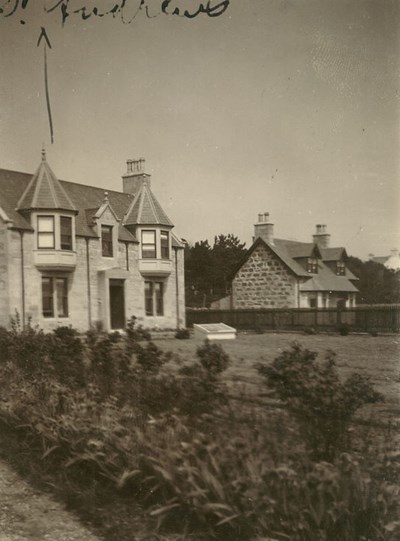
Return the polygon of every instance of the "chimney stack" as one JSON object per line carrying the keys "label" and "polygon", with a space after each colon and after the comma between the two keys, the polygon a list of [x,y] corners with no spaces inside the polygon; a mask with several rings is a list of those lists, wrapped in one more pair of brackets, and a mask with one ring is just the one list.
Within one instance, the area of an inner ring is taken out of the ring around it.
{"label": "chimney stack", "polygon": [[123,193],[130,193],[136,195],[140,189],[142,185],[146,182],[149,187],[150,187],[151,176],[144,172],[145,168],[145,158],[140,158],[135,160],[129,158],[126,163],[127,165],[127,172],[122,176],[123,184]]}
{"label": "chimney stack", "polygon": [[323,224],[317,224],[316,227],[316,232],[313,236],[313,242],[317,244],[319,248],[328,248],[330,243],[330,235],[327,231],[327,226]]}
{"label": "chimney stack", "polygon": [[275,225],[269,221],[269,213],[258,213],[258,222],[254,226],[254,237],[253,241],[259,237],[261,237],[263,240],[272,245],[274,244],[274,233],[273,229]]}

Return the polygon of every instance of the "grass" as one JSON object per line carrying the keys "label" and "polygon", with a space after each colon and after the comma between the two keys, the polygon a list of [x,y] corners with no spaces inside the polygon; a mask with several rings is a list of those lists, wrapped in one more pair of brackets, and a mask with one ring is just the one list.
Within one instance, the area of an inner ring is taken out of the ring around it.
{"label": "grass", "polygon": [[[340,375],[345,378],[355,371],[369,377],[376,390],[382,393],[385,397],[385,403],[372,406],[374,410],[385,416],[395,415],[400,417],[400,395],[399,391],[400,377],[400,337],[396,335],[388,335],[375,337],[368,335],[355,335],[341,336],[337,334],[328,334],[308,335],[297,333],[277,333],[271,332],[260,334],[243,332],[238,334],[236,340],[220,341],[221,345],[231,358],[232,363],[223,376],[235,391],[242,389],[248,391],[256,397],[262,397],[266,393],[260,377],[253,366],[258,362],[269,363],[295,341],[307,348],[317,352],[322,357],[327,350],[333,350],[337,355],[336,359]],[[202,340],[193,337],[189,340],[161,339],[156,342],[159,347],[165,351],[170,351],[187,361],[195,359],[196,349],[202,344]],[[366,413],[371,409],[367,406]]]}

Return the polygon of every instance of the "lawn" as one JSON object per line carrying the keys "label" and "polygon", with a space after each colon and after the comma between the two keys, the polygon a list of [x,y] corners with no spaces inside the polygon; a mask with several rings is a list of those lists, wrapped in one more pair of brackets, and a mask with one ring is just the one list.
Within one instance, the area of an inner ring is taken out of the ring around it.
{"label": "lawn", "polygon": [[[369,377],[375,388],[385,396],[385,404],[373,405],[374,410],[379,410],[380,414],[400,416],[400,337],[396,335],[389,335],[373,337],[369,335],[353,334],[346,336],[335,334],[327,334],[309,335],[297,333],[280,333],[270,332],[262,334],[247,332],[238,333],[236,340],[228,340],[219,342],[231,358],[232,364],[225,374],[228,383],[237,389],[243,388],[255,395],[261,395],[265,389],[261,385],[261,379],[255,368],[256,363],[269,363],[294,342],[298,342],[303,346],[318,353],[321,359],[327,350],[333,350],[336,354],[336,361],[341,376],[345,378],[353,372],[358,372]],[[165,351],[170,351],[176,354],[184,361],[194,361],[196,357],[195,353],[198,346],[202,344],[202,340],[193,337],[188,340],[164,339],[156,340],[156,344]]]}

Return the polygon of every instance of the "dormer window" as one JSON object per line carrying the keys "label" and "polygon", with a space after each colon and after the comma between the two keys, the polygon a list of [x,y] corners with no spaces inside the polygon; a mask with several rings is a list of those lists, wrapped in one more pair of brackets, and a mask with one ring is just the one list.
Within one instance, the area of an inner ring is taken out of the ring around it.
{"label": "dormer window", "polygon": [[101,232],[102,252],[102,256],[105,257],[113,257],[113,226],[105,225],[101,225]]}
{"label": "dormer window", "polygon": [[72,231],[72,218],[67,216],[60,216],[60,242],[61,250],[73,250]]}
{"label": "dormer window", "polygon": [[156,259],[156,234],[155,230],[142,230],[142,258],[145,259],[151,259],[149,258]]}
{"label": "dormer window", "polygon": [[39,249],[55,249],[55,223],[54,216],[38,216],[37,221],[37,245]]}
{"label": "dormer window", "polygon": [[345,263],[342,261],[337,261],[336,264],[336,275],[340,276],[344,276],[346,268],[345,267]]}
{"label": "dormer window", "polygon": [[308,258],[307,263],[307,271],[308,273],[317,274],[318,272],[318,260],[315,258]]}
{"label": "dormer window", "polygon": [[160,237],[161,241],[161,255],[162,259],[169,259],[170,257],[169,244],[169,235],[168,231],[161,231]]}

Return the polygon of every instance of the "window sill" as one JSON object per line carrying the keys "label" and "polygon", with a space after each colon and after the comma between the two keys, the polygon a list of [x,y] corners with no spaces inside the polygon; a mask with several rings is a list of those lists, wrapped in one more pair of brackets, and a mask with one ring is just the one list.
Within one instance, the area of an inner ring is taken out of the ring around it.
{"label": "window sill", "polygon": [[33,252],[34,265],[40,269],[51,270],[72,271],[76,266],[76,251],[69,251],[49,249],[39,249]]}
{"label": "window sill", "polygon": [[152,259],[139,259],[139,270],[142,275],[161,275],[168,276],[172,271],[172,260]]}

